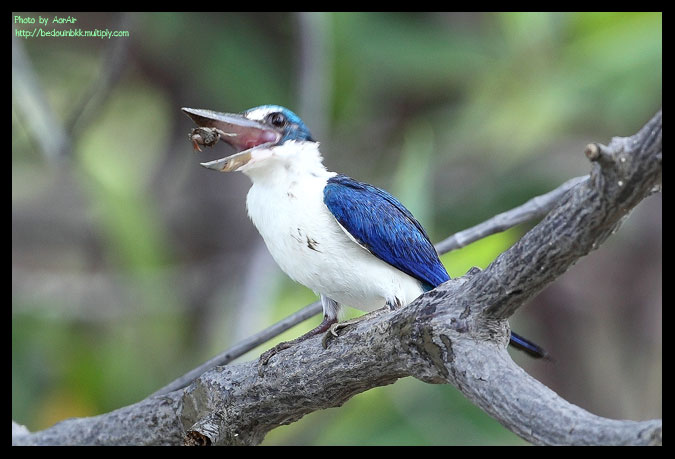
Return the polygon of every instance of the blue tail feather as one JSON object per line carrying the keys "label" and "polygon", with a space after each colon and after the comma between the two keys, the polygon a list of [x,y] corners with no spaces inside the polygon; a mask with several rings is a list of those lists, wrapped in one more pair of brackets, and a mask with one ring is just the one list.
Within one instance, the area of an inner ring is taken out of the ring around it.
{"label": "blue tail feather", "polygon": [[520,336],[515,333],[511,332],[510,343],[513,347],[522,351],[535,358],[543,358],[551,361],[551,358],[547,352],[542,348],[534,343]]}

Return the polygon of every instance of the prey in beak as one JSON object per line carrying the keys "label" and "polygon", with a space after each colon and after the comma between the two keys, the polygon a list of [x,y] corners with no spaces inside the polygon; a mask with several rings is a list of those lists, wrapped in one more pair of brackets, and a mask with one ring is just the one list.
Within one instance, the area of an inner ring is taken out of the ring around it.
{"label": "prey in beak", "polygon": [[196,149],[201,150],[198,145],[213,146],[220,139],[232,146],[238,152],[230,156],[201,164],[207,168],[223,172],[237,171],[255,160],[256,149],[263,149],[277,144],[282,138],[282,133],[272,124],[268,124],[264,122],[247,118],[244,114],[230,114],[201,109],[182,108],[183,112],[191,118],[199,127],[192,130],[190,137]]}

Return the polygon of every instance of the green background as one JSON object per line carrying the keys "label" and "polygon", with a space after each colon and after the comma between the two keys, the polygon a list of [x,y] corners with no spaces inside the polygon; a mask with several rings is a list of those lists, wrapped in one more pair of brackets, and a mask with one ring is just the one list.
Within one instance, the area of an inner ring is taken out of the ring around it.
{"label": "green background", "polygon": [[[416,215],[436,242],[591,170],[583,152],[585,144],[633,134],[660,108],[662,93],[662,14],[656,13],[136,13],[69,13],[78,23],[45,27],[129,30],[125,38],[13,38],[12,161],[12,419],[36,431],[69,417],[96,415],[133,403],[219,352],[315,300],[313,292],[288,280],[273,262],[245,212],[246,176],[205,171],[197,163],[229,154],[224,144],[197,155],[186,137],[193,123],[179,111],[181,106],[236,112],[261,104],[283,104],[300,115],[320,142],[327,167],[392,191]],[[601,416],[639,420],[662,416],[661,194],[642,202],[618,232],[520,310],[511,322],[514,329],[545,347],[556,358],[554,363],[538,362],[512,351],[517,363],[569,401]],[[407,379],[360,394],[341,407],[317,412],[268,434],[264,445],[477,445],[526,443],[466,400],[454,387]],[[474,266],[484,267],[532,227],[533,221],[441,257],[453,278]],[[53,145],[60,124],[72,147],[52,156],[40,145]],[[278,340],[294,338],[319,323],[319,316],[286,332]],[[239,360],[251,360],[275,343],[269,342]],[[36,122],[48,110],[55,122],[41,127]],[[52,18],[55,13],[14,13],[23,16]]]}

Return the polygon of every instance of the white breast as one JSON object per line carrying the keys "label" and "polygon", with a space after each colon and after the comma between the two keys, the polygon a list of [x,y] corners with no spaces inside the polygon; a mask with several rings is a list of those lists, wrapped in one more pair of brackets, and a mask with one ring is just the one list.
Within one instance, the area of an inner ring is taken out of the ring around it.
{"label": "white breast", "polygon": [[263,238],[271,254],[282,270],[294,280],[308,287],[318,294],[324,294],[341,304],[368,311],[383,307],[387,301],[398,301],[404,305],[416,298],[422,291],[418,281],[379,259],[353,241],[341,228],[323,201],[323,192],[327,179],[334,175],[323,168],[300,168],[276,164],[272,170],[248,173],[254,183],[247,196],[247,210],[251,219]]}

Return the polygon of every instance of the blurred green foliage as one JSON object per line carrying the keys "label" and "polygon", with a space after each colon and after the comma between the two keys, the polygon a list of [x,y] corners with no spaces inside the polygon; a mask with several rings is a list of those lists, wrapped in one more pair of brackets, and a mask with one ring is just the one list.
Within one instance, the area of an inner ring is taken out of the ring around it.
{"label": "blurred green foliage", "polygon": [[[315,300],[313,293],[287,280],[268,260],[244,211],[245,178],[201,171],[186,138],[191,123],[178,111],[181,105],[235,112],[260,104],[275,103],[321,115],[326,121],[305,119],[311,130],[315,121],[328,167],[391,190],[413,211],[436,241],[556,187],[570,177],[589,172],[581,151],[586,143],[634,133],[662,104],[662,15],[658,13],[315,13],[324,27],[308,30],[297,13],[135,13],[129,14],[85,13],[77,15],[82,28],[115,28],[121,16],[131,31],[121,75],[95,112],[87,114],[86,127],[75,139],[67,160],[50,168],[31,135],[27,100],[12,99],[12,418],[36,431],[65,418],[99,414],[135,402],[230,345]],[[625,418],[660,417],[661,390],[660,283],[660,201],[641,226],[629,227],[607,251],[613,250],[628,274],[609,272],[606,297],[600,285],[561,287],[544,297],[548,303],[526,308],[527,329],[559,356],[558,370],[522,360],[525,367],[569,400],[601,415]],[[432,386],[408,378],[358,396],[342,407],[312,414],[270,433],[264,444],[524,444],[450,386]],[[33,39],[21,41],[47,101],[58,120],[69,120],[88,87],[100,78],[110,40]],[[474,266],[485,267],[532,225],[522,225],[441,257],[453,278]],[[324,42],[321,58],[324,94],[302,94],[313,58],[303,50]],[[570,335],[603,349],[605,355],[587,354],[568,342]],[[294,338],[315,325],[317,318],[286,332],[278,340]],[[579,323],[616,324],[611,331],[602,333]],[[618,264],[595,257],[592,270]],[[606,380],[624,380],[622,387],[606,387]],[[628,326],[642,310],[637,332]],[[577,323],[563,321],[585,309]],[[584,293],[570,301],[570,289]],[[592,373],[598,359],[604,373]],[[263,346],[243,358],[254,359]],[[640,372],[630,369],[640,357]],[[611,307],[588,307],[586,301]]]}

